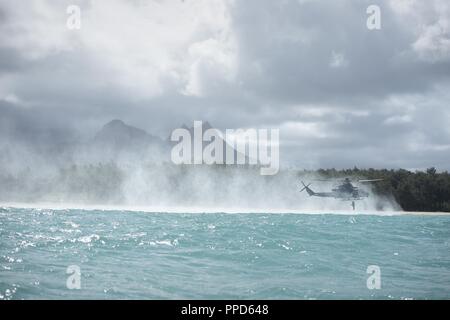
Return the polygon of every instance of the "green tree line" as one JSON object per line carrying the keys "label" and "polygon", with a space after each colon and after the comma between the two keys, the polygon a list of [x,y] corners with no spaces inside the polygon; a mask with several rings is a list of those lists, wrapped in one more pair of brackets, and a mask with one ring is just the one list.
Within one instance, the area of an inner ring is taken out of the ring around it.
{"label": "green tree line", "polygon": [[360,169],[356,168],[343,170],[329,169],[322,169],[315,171],[323,177],[332,179],[348,177],[366,179],[384,179],[381,181],[372,183],[372,189],[377,195],[389,197],[392,196],[405,211],[411,211],[450,212],[450,175],[447,171],[439,172],[434,168],[430,168],[425,171],[416,171],[414,172],[402,169],[395,170],[381,169]]}

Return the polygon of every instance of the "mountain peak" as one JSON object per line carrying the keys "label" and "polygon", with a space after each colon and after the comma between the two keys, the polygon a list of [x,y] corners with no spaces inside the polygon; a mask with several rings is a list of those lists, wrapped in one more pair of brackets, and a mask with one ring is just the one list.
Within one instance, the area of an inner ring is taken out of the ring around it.
{"label": "mountain peak", "polygon": [[149,136],[149,134],[143,130],[129,125],[125,124],[122,120],[114,119],[103,126],[101,130],[98,132],[97,136],[112,137],[121,137],[119,136],[126,137],[132,138],[137,137],[141,138]]}
{"label": "mountain peak", "polygon": [[115,120],[112,120],[104,125],[103,128],[110,127],[125,127],[127,126],[123,121],[118,119],[113,119]]}
{"label": "mountain peak", "polygon": [[135,146],[141,147],[153,143],[160,143],[159,139],[149,134],[145,131],[127,124],[123,121],[118,119],[114,119],[104,125],[100,131],[95,135],[94,141],[113,146],[121,148],[126,148],[130,147]]}

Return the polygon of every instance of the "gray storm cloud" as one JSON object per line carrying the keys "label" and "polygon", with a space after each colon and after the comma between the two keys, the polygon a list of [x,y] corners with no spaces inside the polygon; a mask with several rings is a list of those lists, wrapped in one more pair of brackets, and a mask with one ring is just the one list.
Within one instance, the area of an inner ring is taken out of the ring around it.
{"label": "gray storm cloud", "polygon": [[[254,1],[203,0],[195,1],[57,1],[35,0],[23,2],[0,0],[0,117],[2,140],[38,141],[43,144],[52,139],[59,144],[79,136],[90,136],[107,121],[118,118],[165,138],[173,127],[196,120],[208,121],[219,128],[279,128],[281,144],[280,159],[282,165],[311,168],[326,167],[354,167],[423,168],[435,166],[439,169],[449,169],[450,143],[449,79],[450,75],[450,5],[446,0],[422,1]],[[380,5],[382,21],[381,30],[370,31],[366,27],[366,8],[371,4]],[[82,13],[81,30],[68,30],[66,7],[71,4],[79,5]]]}

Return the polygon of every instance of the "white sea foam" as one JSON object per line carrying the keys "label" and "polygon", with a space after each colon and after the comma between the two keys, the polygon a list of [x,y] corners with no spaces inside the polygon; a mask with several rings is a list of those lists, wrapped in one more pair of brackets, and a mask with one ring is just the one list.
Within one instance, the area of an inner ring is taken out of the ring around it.
{"label": "white sea foam", "polygon": [[95,234],[91,234],[93,235],[83,236],[78,238],[78,241],[81,242],[86,243],[90,243],[92,242],[100,239],[99,235]]}

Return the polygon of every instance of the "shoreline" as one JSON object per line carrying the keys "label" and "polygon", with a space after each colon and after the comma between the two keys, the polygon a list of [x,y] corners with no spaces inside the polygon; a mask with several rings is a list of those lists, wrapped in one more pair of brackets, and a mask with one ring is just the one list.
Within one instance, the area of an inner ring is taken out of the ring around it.
{"label": "shoreline", "polygon": [[49,210],[74,210],[97,211],[120,211],[131,212],[154,213],[177,213],[192,214],[215,213],[238,214],[245,214],[249,213],[258,214],[307,214],[316,215],[320,214],[325,215],[330,214],[355,216],[360,215],[393,216],[399,216],[403,215],[410,216],[450,216],[450,212],[425,212],[403,211],[384,211],[362,210],[350,211],[352,210],[328,210],[306,209],[293,209],[273,208],[269,209],[259,208],[250,208],[196,207],[157,206],[141,206],[119,205],[91,205],[69,204],[45,203],[0,203],[0,208],[28,209]]}

